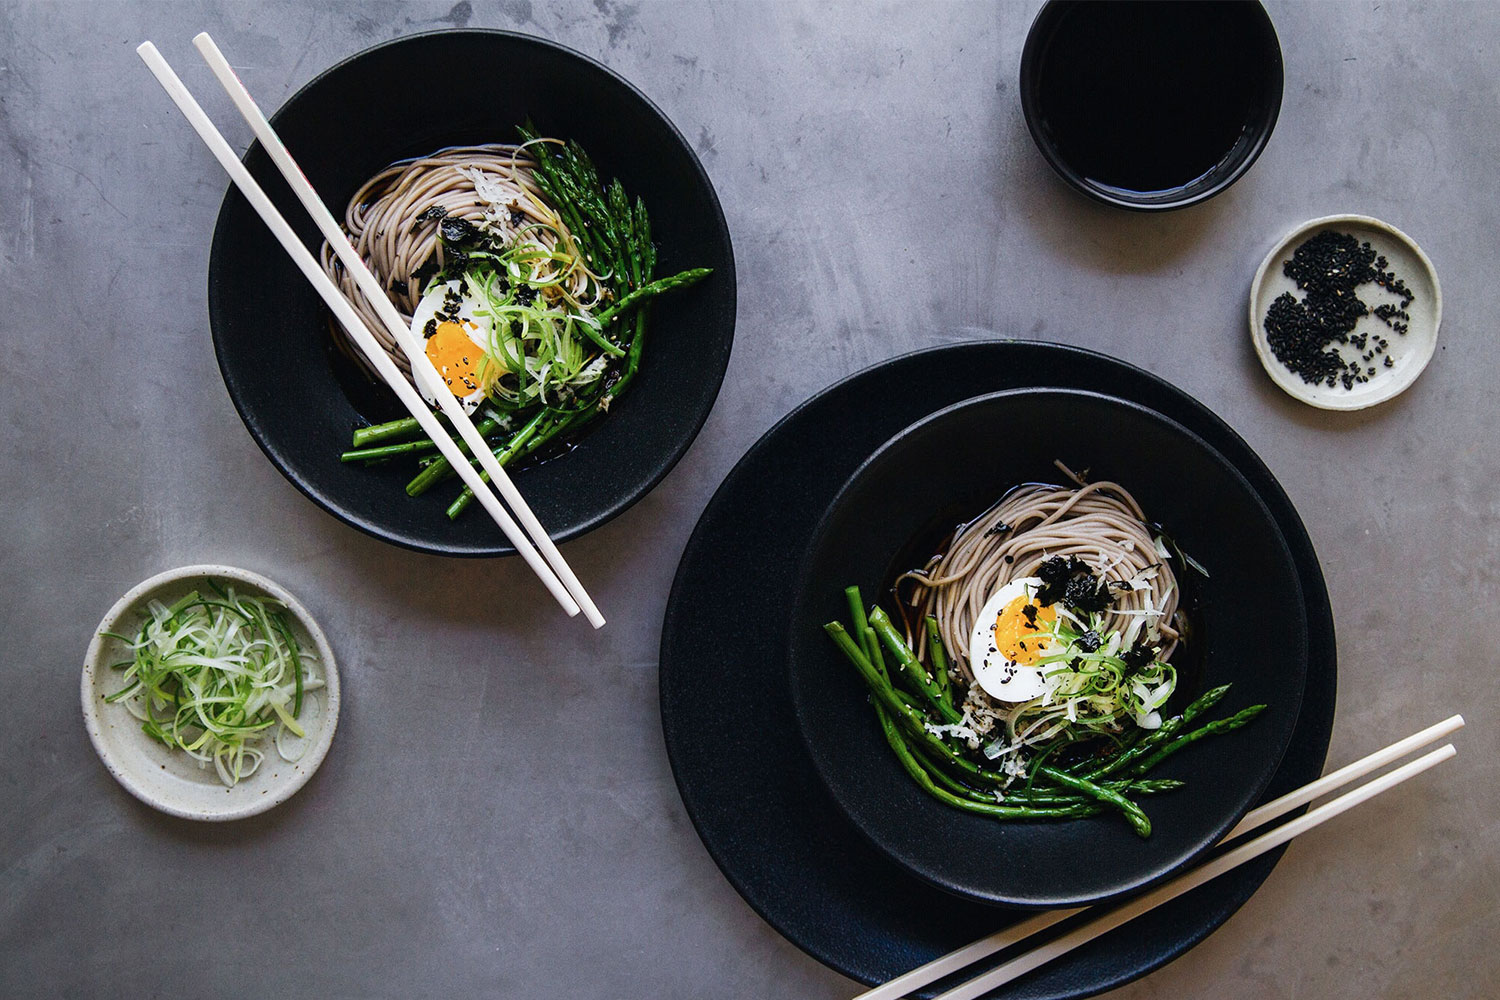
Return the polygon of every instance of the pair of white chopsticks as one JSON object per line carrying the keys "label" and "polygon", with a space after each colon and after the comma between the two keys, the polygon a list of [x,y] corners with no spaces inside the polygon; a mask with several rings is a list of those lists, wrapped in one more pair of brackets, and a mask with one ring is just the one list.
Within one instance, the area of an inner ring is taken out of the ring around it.
{"label": "pair of white chopsticks", "polygon": [[596,629],[606,621],[487,445],[398,312],[209,35],[200,32],[194,44],[366,298],[410,361],[414,375],[439,401],[440,407],[515,515],[509,513],[375,339],[372,333],[236,156],[230,146],[153,44],[147,41],[136,49],[139,55],[301,271],[421,427],[428,434],[532,570],[571,617],[581,610]]}
{"label": "pair of white chopsticks", "polygon": [[[1449,743],[1219,855],[1195,869],[1086,922],[1059,937],[1006,962],[938,996],[935,1000],[973,1000],[1063,955],[1101,935],[1328,820],[1455,755],[1455,749]],[[1249,812],[1221,841],[1221,845],[1404,757],[1411,752],[1447,736],[1463,726],[1463,717],[1456,715]],[[1075,908],[1045,912],[981,939],[862,994],[854,1000],[896,1000],[1089,909]]]}

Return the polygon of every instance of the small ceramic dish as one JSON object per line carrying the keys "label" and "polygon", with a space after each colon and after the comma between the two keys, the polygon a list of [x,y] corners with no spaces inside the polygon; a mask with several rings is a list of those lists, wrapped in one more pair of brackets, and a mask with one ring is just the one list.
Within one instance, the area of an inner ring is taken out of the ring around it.
{"label": "small ceramic dish", "polygon": [[[305,607],[280,586],[259,574],[223,565],[194,565],[161,572],[130,589],[108,612],[95,630],[82,671],[81,698],[86,730],[105,767],[134,797],[163,812],[189,819],[216,821],[237,819],[261,813],[286,800],[304,785],[326,756],[337,724],[341,690],[334,654],[326,637]],[[202,768],[195,759],[148,736],[124,704],[107,704],[103,699],[122,685],[109,665],[129,658],[124,643],[106,633],[134,634],[144,619],[147,602],[156,599],[169,604],[192,591],[210,592],[209,581],[245,596],[274,598],[286,605],[293,634],[304,649],[314,650],[325,686],[306,692],[299,720],[307,734],[299,760],[288,763],[270,745],[258,770],[233,786],[224,785],[212,767]]]}
{"label": "small ceramic dish", "polygon": [[[1252,283],[1249,301],[1249,319],[1252,341],[1258,357],[1273,381],[1290,395],[1312,406],[1333,410],[1355,410],[1381,403],[1401,393],[1415,381],[1434,354],[1442,310],[1441,290],[1431,261],[1415,242],[1398,229],[1375,218],[1359,215],[1337,215],[1314,219],[1298,227],[1277,243],[1261,264]],[[1306,293],[1284,274],[1284,265],[1308,239],[1328,231],[1350,235],[1388,260],[1386,270],[1404,282],[1413,298],[1403,309],[1409,319],[1396,319],[1407,328],[1403,334],[1373,312],[1383,306],[1402,307],[1402,297],[1374,283],[1360,284],[1355,292],[1372,312],[1359,318],[1351,334],[1371,346],[1382,338],[1387,345],[1384,351],[1365,360],[1366,350],[1346,343],[1330,345],[1346,362],[1363,364],[1366,381],[1347,386],[1338,378],[1331,387],[1324,381],[1309,383],[1277,358],[1268,339],[1266,320],[1273,301],[1285,293],[1301,301]]]}

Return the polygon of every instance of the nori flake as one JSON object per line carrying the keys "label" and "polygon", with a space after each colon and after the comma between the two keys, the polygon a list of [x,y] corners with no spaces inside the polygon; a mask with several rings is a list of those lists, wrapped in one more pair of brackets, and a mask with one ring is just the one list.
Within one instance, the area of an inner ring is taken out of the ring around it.
{"label": "nori flake", "polygon": [[447,214],[447,210],[441,205],[433,205],[418,215],[412,227],[411,232],[416,233],[425,222],[442,220],[446,218]]}
{"label": "nori flake", "polygon": [[445,244],[470,244],[478,240],[481,234],[477,227],[461,217],[445,217],[442,221],[439,228],[440,235]]}
{"label": "nori flake", "polygon": [[1086,612],[1100,612],[1112,604],[1108,585],[1101,584],[1084,561],[1076,557],[1054,556],[1041,564],[1036,572],[1043,583],[1036,596],[1037,601],[1044,606],[1055,604],[1060,600],[1067,606]]}

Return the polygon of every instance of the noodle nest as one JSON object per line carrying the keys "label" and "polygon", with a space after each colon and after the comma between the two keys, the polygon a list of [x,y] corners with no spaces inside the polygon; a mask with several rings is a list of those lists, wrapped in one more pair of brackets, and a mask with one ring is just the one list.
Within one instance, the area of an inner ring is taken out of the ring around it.
{"label": "noodle nest", "polygon": [[[1128,631],[1135,617],[1148,617],[1163,637],[1160,660],[1168,660],[1179,636],[1176,614],[1180,595],[1174,576],[1138,503],[1122,485],[1102,480],[1075,488],[1035,484],[1018,487],[978,518],[960,527],[947,549],[932,558],[924,568],[904,574],[899,581],[912,581],[917,589],[912,603],[920,623],[929,614],[938,621],[940,635],[956,670],[965,680],[973,681],[967,653],[972,626],[989,596],[1013,579],[1035,576],[1043,562],[1054,557],[1078,557],[1110,587],[1113,603],[1104,616],[1107,630]],[[920,651],[926,648],[925,626],[913,646]]]}
{"label": "noodle nest", "polygon": [[[582,310],[596,305],[603,290],[597,276],[586,269],[569,228],[543,197],[533,174],[535,162],[525,145],[497,144],[448,148],[427,156],[393,164],[371,178],[350,198],[342,225],[351,242],[409,325],[422,294],[425,277],[437,272],[445,263],[440,234],[445,221],[457,219],[478,227],[508,244],[531,245],[538,249],[539,269],[532,277],[553,286],[550,292]],[[323,267],[350,300],[380,344],[409,380],[410,362],[325,241],[319,256]],[[375,379],[376,374],[340,324],[332,323],[338,347]]]}

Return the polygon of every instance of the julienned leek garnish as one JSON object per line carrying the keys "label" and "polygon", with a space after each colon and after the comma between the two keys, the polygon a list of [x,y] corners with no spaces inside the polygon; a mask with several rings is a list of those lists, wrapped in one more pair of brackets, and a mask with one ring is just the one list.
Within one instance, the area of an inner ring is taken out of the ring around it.
{"label": "julienned leek garnish", "polygon": [[1060,606],[1049,636],[1060,652],[1038,658],[1035,665],[1042,669],[1050,690],[1040,704],[1041,718],[1054,723],[1084,723],[1096,729],[1118,729],[1130,724],[1143,729],[1154,729],[1161,725],[1160,711],[1175,690],[1177,673],[1170,664],[1152,657],[1133,664],[1128,658],[1135,645],[1135,636],[1146,619],[1138,617],[1127,632],[1104,632],[1103,615],[1093,614],[1083,621],[1068,609]]}
{"label": "julienned leek garnish", "polygon": [[[638,370],[644,348],[647,306],[657,295],[701,281],[712,269],[696,268],[654,280],[656,255],[645,205],[638,197],[632,206],[618,180],[603,185],[592,162],[577,143],[540,138],[530,125],[517,129],[536,163],[533,176],[555,224],[525,226],[501,243],[473,224],[456,224],[443,231],[444,267],[431,280],[460,279],[492,332],[487,354],[491,360],[480,377],[487,396],[480,415],[497,460],[504,466],[531,455],[596,418],[629,387]],[[401,453],[427,454],[432,448],[412,418],[357,429],[343,461],[381,462]],[[454,474],[446,458],[432,458],[406,488],[415,497]],[[466,487],[448,509],[448,516],[457,517],[473,498]],[[529,230],[545,228],[548,239],[528,238]]]}
{"label": "julienned leek garnish", "polygon": [[[1157,662],[1133,667],[1107,646],[1082,656],[1076,648],[1080,633],[1061,625],[1057,640],[1075,648],[1073,656],[1052,658],[1057,676],[1070,675],[1047,696],[1073,706],[1072,717],[1060,719],[1046,744],[1032,747],[1026,760],[1002,765],[953,736],[964,711],[962,691],[956,703],[946,656],[933,621],[927,627],[936,671],[928,671],[881,608],[865,608],[857,586],[846,589],[853,625],[830,621],[823,628],[867,684],[882,732],[902,767],[927,793],[952,807],[1001,819],[1065,819],[1116,810],[1140,837],[1150,836],[1151,821],[1132,798],[1181,788],[1180,780],[1147,778],[1148,772],[1177,751],[1208,736],[1233,731],[1254,720],[1267,706],[1254,704],[1230,716],[1188,727],[1224,699],[1230,685],[1209,689],[1177,715],[1144,729],[1135,722],[1155,713],[1171,667]],[[1093,713],[1078,710],[1080,704],[1094,705]]]}
{"label": "julienned leek garnish", "polygon": [[230,587],[204,598],[195,590],[169,606],[154,600],[148,603],[146,619],[134,637],[105,633],[124,643],[132,656],[112,666],[122,672],[123,687],[103,699],[108,703],[123,702],[148,735],[197,759],[204,768],[211,764],[227,787],[255,773],[266,753],[258,744],[269,738],[283,760],[297,760],[283,743],[286,732],[299,739],[307,736],[299,722],[307,693],[323,686],[315,655],[299,646],[280,601],[240,596]]}

